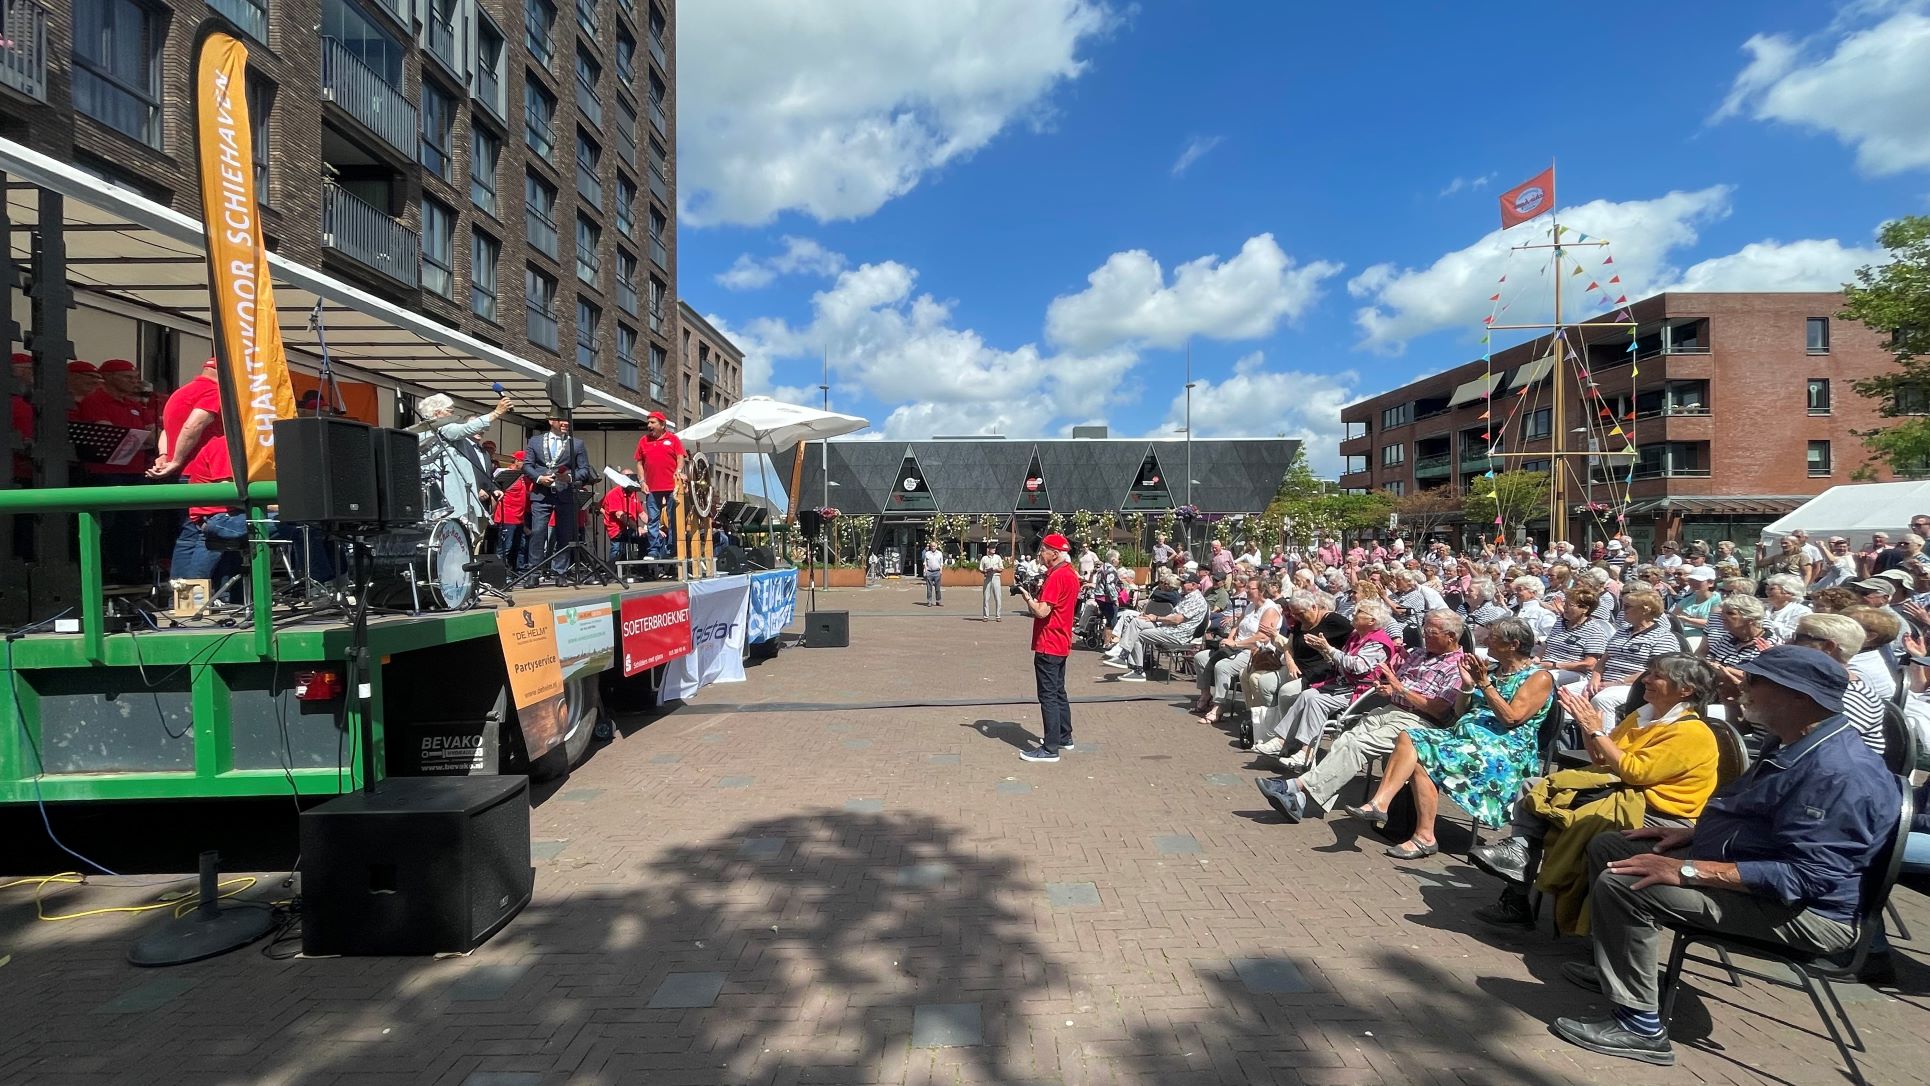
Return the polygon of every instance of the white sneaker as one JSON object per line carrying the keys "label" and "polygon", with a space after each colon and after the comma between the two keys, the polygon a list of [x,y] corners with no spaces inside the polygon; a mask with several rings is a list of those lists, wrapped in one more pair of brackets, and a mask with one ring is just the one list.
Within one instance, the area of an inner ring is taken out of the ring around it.
{"label": "white sneaker", "polygon": [[1285,771],[1293,773],[1305,772],[1312,765],[1312,752],[1310,748],[1303,748],[1289,756],[1281,756],[1276,759]]}
{"label": "white sneaker", "polygon": [[1101,664],[1105,666],[1123,669],[1131,669],[1133,665],[1127,660],[1123,658],[1109,658],[1102,659]]}
{"label": "white sneaker", "polygon": [[1146,682],[1147,678],[1143,670],[1135,669],[1131,669],[1118,677],[1118,681],[1125,682]]}
{"label": "white sneaker", "polygon": [[1285,741],[1283,737],[1275,736],[1254,746],[1251,752],[1256,755],[1271,756],[1279,755],[1284,748]]}

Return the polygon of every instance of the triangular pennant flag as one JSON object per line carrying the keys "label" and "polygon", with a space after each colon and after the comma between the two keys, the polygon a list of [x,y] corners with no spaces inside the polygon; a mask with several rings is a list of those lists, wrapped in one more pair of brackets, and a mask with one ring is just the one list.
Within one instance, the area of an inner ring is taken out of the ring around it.
{"label": "triangular pennant flag", "polygon": [[1622,281],[1620,275],[1614,275],[1607,281],[1612,284],[1618,284]]}
{"label": "triangular pennant flag", "polygon": [[1490,301],[1499,301],[1501,295],[1498,293],[1490,296]]}
{"label": "triangular pennant flag", "polygon": [[1494,522],[1498,527],[1503,524],[1502,518],[1497,517]]}
{"label": "triangular pennant flag", "polygon": [[1610,408],[1604,406],[1599,411],[1599,417],[1611,419],[1613,418],[1613,414]]}
{"label": "triangular pennant flag", "polygon": [[1577,265],[1571,273],[1571,276],[1575,275],[1579,275],[1583,274],[1583,269],[1578,266]]}
{"label": "triangular pennant flag", "polygon": [[1625,353],[1635,353],[1637,349],[1637,345],[1633,340],[1626,349]]}
{"label": "triangular pennant flag", "polygon": [[[1480,341],[1484,344],[1489,343],[1492,336],[1484,334]],[[1634,349],[1631,347],[1631,351]]]}
{"label": "triangular pennant flag", "polygon": [[1610,434],[1612,436],[1626,436],[1625,431],[1618,425],[1611,429]]}
{"label": "triangular pennant flag", "polygon": [[[1591,281],[1585,289],[1588,291],[1592,291],[1600,289],[1600,284],[1595,281]],[[1613,303],[1604,303],[1608,305]]]}
{"label": "triangular pennant flag", "polygon": [[1557,225],[1556,224],[1554,232],[1557,238],[1569,228]]}
{"label": "triangular pennant flag", "polygon": [[1486,420],[1490,418],[1490,413],[1485,410],[1478,416],[1479,420]]}
{"label": "triangular pennant flag", "polygon": [[1495,472],[1491,469],[1484,473],[1484,477],[1491,479],[1495,478]]}
{"label": "triangular pennant flag", "polygon": [[1587,380],[1590,374],[1585,370],[1578,370],[1578,379]]}
{"label": "triangular pennant flag", "polygon": [[1614,304],[1625,304],[1629,301],[1626,295],[1622,295],[1617,298]]}
{"label": "triangular pennant flag", "polygon": [[1484,325],[1492,324],[1496,318],[1492,315],[1483,318]]}
{"label": "triangular pennant flag", "polygon": [[1604,265],[1614,263],[1613,258],[1611,254],[1602,261]]}
{"label": "triangular pennant flag", "polygon": [[1638,367],[1631,367],[1631,377],[1639,376],[1640,372]]}

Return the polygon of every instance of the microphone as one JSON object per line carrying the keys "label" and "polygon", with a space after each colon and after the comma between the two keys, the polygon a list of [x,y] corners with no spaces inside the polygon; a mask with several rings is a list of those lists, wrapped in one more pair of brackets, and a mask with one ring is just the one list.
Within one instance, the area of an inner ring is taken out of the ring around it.
{"label": "microphone", "polygon": [[495,393],[501,398],[506,398],[508,395],[508,391],[502,382],[492,382],[491,389]]}

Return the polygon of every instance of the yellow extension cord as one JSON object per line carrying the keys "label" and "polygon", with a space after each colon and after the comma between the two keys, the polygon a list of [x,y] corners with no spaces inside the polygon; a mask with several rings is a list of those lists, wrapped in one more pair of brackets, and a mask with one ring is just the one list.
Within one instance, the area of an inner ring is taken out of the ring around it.
{"label": "yellow extension cord", "polygon": [[[0,884],[0,890],[31,884],[35,886],[35,900],[37,919],[41,921],[65,921],[118,913],[137,914],[173,907],[175,917],[184,916],[188,910],[199,904],[199,896],[192,893],[180,901],[162,901],[137,906],[105,907],[68,914],[48,915],[43,897],[45,889],[49,884],[86,884],[89,880],[80,873],[70,871],[48,876],[23,878]],[[258,883],[258,878],[251,876],[240,876],[219,882],[218,889],[233,886],[237,888],[219,895],[218,900],[224,900],[246,891]]]}

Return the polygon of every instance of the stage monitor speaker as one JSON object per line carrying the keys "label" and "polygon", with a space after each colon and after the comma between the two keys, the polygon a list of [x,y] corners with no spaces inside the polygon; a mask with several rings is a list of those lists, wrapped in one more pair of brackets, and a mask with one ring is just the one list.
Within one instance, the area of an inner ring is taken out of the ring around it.
{"label": "stage monitor speaker", "polygon": [[743,515],[747,505],[743,501],[733,500],[724,503],[715,519],[716,524],[731,525],[737,523]]}
{"label": "stage monitor speaker", "polygon": [[797,517],[800,530],[803,538],[808,542],[816,542],[823,528],[824,518],[821,512],[814,509],[803,509],[798,512]]}
{"label": "stage monitor speaker", "polygon": [[748,548],[747,555],[751,568],[758,570],[771,570],[777,568],[776,549],[768,544],[764,544]]}
{"label": "stage monitor speaker", "polygon": [[587,401],[587,386],[579,377],[569,373],[557,373],[549,377],[546,382],[547,397],[553,406],[562,409],[573,409],[581,406]]}
{"label": "stage monitor speaker", "polygon": [[418,524],[424,519],[425,495],[420,458],[420,437],[416,433],[399,429],[376,428],[371,433],[377,490],[378,520],[385,525]]}
{"label": "stage monitor speaker", "polygon": [[804,646],[812,648],[844,648],[849,646],[849,613],[845,611],[809,611],[805,617],[805,629]]}
{"label": "stage monitor speaker", "polygon": [[378,492],[371,427],[359,421],[345,418],[311,416],[277,420],[273,424],[276,451],[280,518],[286,522],[343,526],[366,525],[378,521]]}
{"label": "stage monitor speaker", "polygon": [[530,901],[533,885],[527,776],[393,777],[380,782],[373,793],[352,792],[310,809],[300,815],[303,951],[309,956],[425,955],[469,952],[502,928]]}
{"label": "stage monitor speaker", "polygon": [[747,552],[741,547],[734,544],[728,544],[717,549],[716,558],[723,573],[727,575],[737,575],[749,572],[751,568]]}

